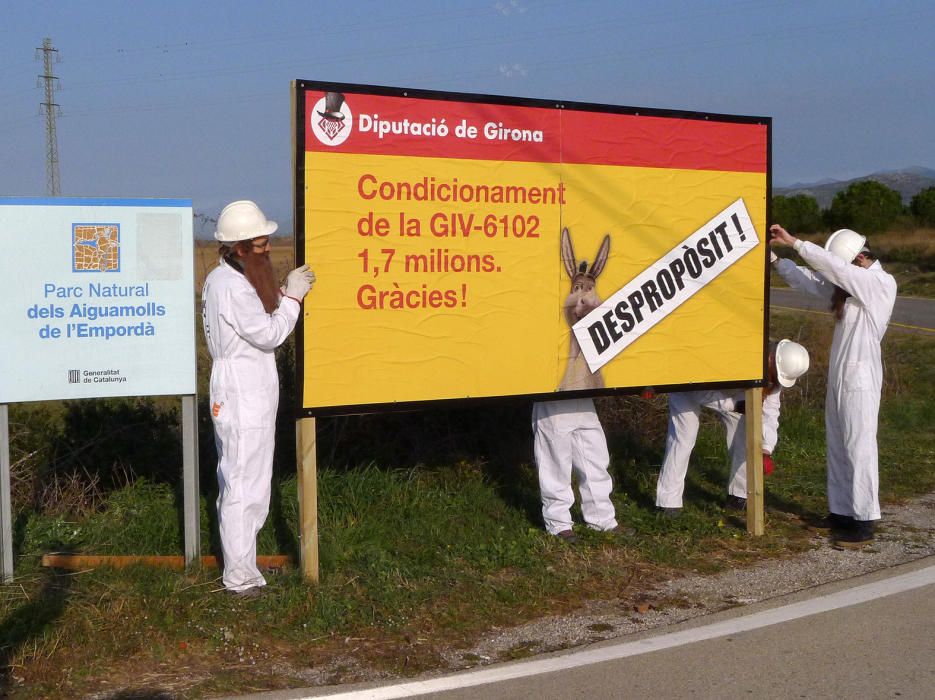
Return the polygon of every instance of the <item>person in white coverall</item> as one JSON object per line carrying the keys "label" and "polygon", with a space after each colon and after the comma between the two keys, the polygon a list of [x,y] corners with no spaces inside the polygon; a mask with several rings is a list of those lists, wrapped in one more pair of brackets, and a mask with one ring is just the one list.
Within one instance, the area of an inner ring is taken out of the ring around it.
{"label": "person in white coverall", "polygon": [[[668,517],[677,517],[681,512],[686,474],[699,429],[701,409],[708,408],[715,411],[725,428],[727,446],[731,462],[727,502],[728,509],[741,510],[746,508],[747,485],[746,480],[746,446],[744,392],[740,391],[701,390],[688,392],[676,392],[668,394],[669,417],[665,451],[661,470],[657,482],[656,507]],[[783,340],[776,344],[771,344],[768,360],[768,376],[763,390],[762,413],[762,448],[765,472],[772,472],[772,454],[777,444],[781,389],[793,386],[796,380],[809,368],[809,355],[804,347],[789,340]]]}
{"label": "person in white coverall", "polygon": [[536,402],[533,407],[532,423],[534,435],[534,450],[539,480],[543,519],[547,532],[571,543],[576,542],[570,510],[575,501],[571,480],[573,470],[577,477],[583,518],[590,528],[602,531],[614,531],[617,527],[614,505],[611,500],[612,479],[608,471],[609,455],[605,435],[591,398]]}
{"label": "person in white coverall", "polygon": [[268,514],[270,503],[275,424],[279,395],[279,382],[274,353],[295,328],[302,301],[316,278],[306,265],[291,271],[282,290],[276,282],[269,255],[271,235],[277,228],[252,201],[240,200],[227,205],[219,216],[215,238],[221,242],[219,265],[208,275],[203,288],[203,329],[212,361],[210,381],[210,400],[218,457],[217,473],[219,489],[217,508],[224,567],[223,584],[229,592],[250,598],[260,593],[266,582],[256,564],[256,538]]}
{"label": "person in white coverall", "polygon": [[[544,524],[548,533],[559,537],[568,543],[576,542],[570,510],[575,501],[572,486],[572,472],[577,476],[583,518],[590,528],[607,532],[619,532],[611,497],[612,479],[608,471],[610,458],[605,435],[591,397],[538,402],[533,405],[532,422],[534,445]],[[610,236],[605,235],[591,264],[575,256],[568,228],[562,230],[560,253],[571,287],[562,304],[562,312],[569,329],[600,304],[596,289],[596,281],[606,265],[610,251]],[[569,391],[604,388],[603,378],[599,370],[593,373],[588,367],[574,334],[570,332],[568,361],[558,391]]]}
{"label": "person in white coverall", "polygon": [[836,320],[829,362],[825,415],[827,451],[827,485],[829,509],[829,526],[836,531],[836,540],[840,545],[858,547],[873,539],[874,521],[880,519],[877,430],[882,384],[881,344],[895,303],[897,288],[895,280],[873,257],[863,236],[848,229],[841,229],[830,236],[824,247],[795,238],[778,224],[770,227],[771,245],[791,246],[812,269],[795,265],[791,260],[776,257],[772,263],[789,286],[830,301]]}

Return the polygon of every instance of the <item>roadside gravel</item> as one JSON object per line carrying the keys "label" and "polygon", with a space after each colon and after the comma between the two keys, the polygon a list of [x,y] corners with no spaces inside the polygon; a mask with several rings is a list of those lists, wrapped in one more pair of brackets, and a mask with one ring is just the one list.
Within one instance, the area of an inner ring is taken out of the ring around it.
{"label": "roadside gravel", "polygon": [[884,508],[874,543],[860,551],[834,549],[827,535],[814,534],[814,549],[786,559],[764,561],[750,567],[734,569],[713,575],[689,575],[662,583],[646,593],[640,602],[614,600],[592,601],[574,613],[544,618],[507,629],[494,629],[469,649],[450,651],[445,655],[452,671],[523,656],[527,656],[625,636],[632,633],[676,624],[692,618],[729,608],[762,601],[822,584],[850,578],[935,554],[935,497],[934,493],[905,503]]}

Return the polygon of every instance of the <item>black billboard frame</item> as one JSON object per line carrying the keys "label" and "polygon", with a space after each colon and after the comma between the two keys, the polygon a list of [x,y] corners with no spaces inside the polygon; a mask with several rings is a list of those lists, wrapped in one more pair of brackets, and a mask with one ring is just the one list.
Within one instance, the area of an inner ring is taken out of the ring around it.
{"label": "black billboard frame", "polygon": [[[305,264],[305,184],[304,173],[306,109],[304,96],[307,91],[378,95],[391,97],[552,109],[569,109],[588,112],[760,125],[766,127],[766,199],[767,229],[772,219],[772,117],[613,105],[598,103],[473,93],[467,93],[338,82],[295,79],[291,86],[293,142],[293,167],[294,257],[297,265]],[[764,385],[768,370],[770,286],[769,281],[769,247],[767,243],[764,258],[764,293],[762,377],[724,382],[667,385],[651,387],[619,387],[588,390],[476,397],[460,397],[402,402],[345,405],[311,408],[305,407],[303,399],[304,373],[304,313],[300,318],[295,331],[295,404],[296,418],[306,418],[425,410],[431,407],[455,408],[492,402],[540,401],[592,397],[638,395],[650,388],[655,394],[704,389],[721,390],[758,388]]]}

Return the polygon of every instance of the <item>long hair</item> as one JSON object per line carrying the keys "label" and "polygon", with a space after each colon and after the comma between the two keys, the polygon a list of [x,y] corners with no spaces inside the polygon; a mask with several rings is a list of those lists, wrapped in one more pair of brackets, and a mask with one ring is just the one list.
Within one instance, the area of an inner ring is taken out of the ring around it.
{"label": "long hair", "polygon": [[851,295],[839,286],[835,286],[832,296],[830,309],[837,320],[841,320],[843,317],[846,301]]}
{"label": "long hair", "polygon": [[250,240],[236,242],[232,244],[222,244],[218,251],[227,263],[243,274],[253,287],[257,294],[266,313],[271,313],[279,307],[281,293],[275,278],[271,259],[268,252],[256,252]]}
{"label": "long hair", "polygon": [[778,380],[778,373],[775,356],[778,346],[778,342],[770,340],[768,346],[767,374],[766,379],[762,389],[762,400],[765,400],[768,394],[772,393],[779,385]]}

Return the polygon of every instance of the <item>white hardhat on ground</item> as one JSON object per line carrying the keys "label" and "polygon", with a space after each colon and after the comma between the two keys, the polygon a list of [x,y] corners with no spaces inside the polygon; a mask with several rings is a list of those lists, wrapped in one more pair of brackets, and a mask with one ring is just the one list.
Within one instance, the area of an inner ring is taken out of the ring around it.
{"label": "white hardhat on ground", "polygon": [[794,385],[797,379],[809,369],[809,354],[805,347],[788,339],[779,340],[775,353],[775,364],[779,383],[784,387],[788,388]]}
{"label": "white hardhat on ground", "polygon": [[825,249],[850,264],[864,248],[866,241],[866,237],[850,229],[840,229],[831,234],[825,244]]}
{"label": "white hardhat on ground", "polygon": [[264,236],[269,236],[277,230],[278,224],[274,221],[268,220],[258,206],[251,200],[237,200],[226,205],[218,217],[215,238],[222,242],[236,242]]}

